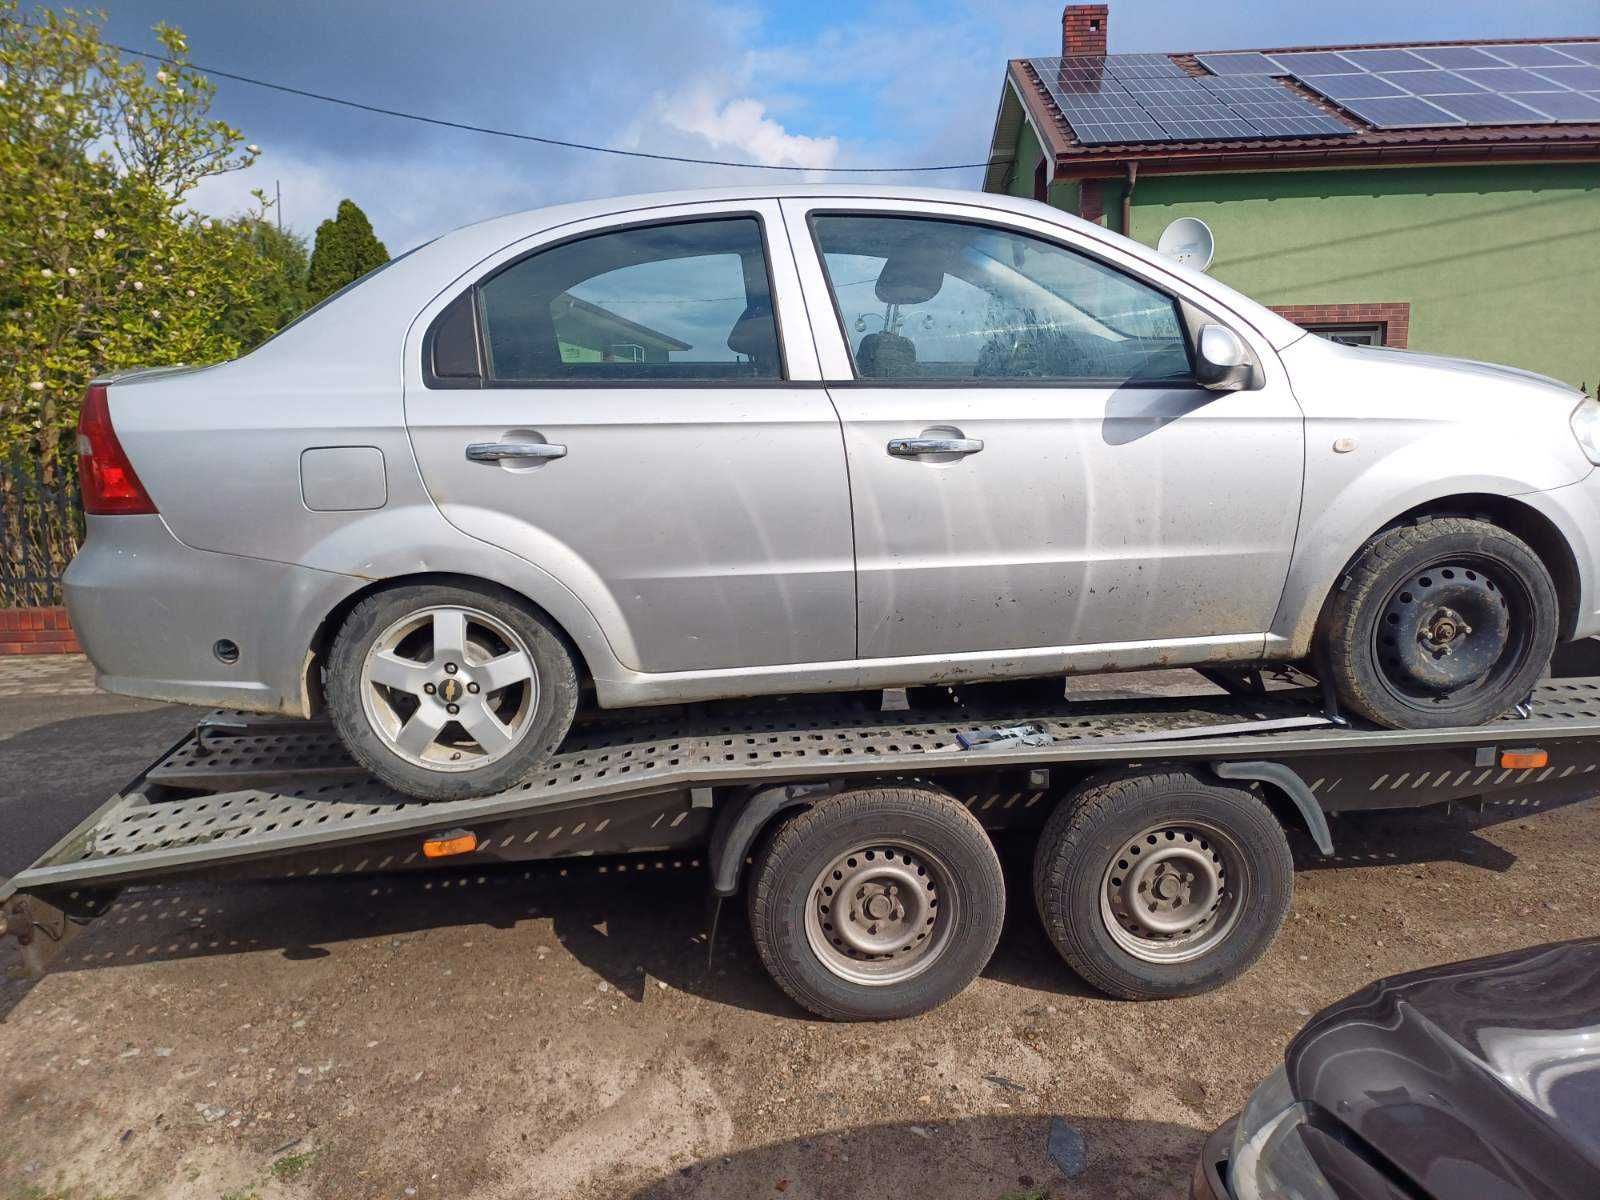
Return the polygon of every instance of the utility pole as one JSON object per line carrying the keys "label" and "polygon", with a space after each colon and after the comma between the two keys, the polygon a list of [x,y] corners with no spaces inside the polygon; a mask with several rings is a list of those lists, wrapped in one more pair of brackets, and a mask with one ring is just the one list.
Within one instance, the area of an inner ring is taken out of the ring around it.
{"label": "utility pole", "polygon": [[275,204],[278,230],[281,234],[283,227],[281,197],[281,181],[275,180],[275,193],[276,197]]}

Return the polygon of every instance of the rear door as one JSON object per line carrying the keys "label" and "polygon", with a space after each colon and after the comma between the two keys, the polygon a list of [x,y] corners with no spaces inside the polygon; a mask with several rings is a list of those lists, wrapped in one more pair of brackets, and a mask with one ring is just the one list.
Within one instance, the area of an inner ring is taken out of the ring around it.
{"label": "rear door", "polygon": [[1081,668],[1172,658],[1259,653],[1282,589],[1293,543],[1302,475],[1302,417],[1274,356],[1258,390],[1222,394],[1194,383],[1179,295],[1098,246],[1078,245],[1060,227],[973,206],[894,202],[783,202],[814,319],[822,368],[843,423],[853,497],[858,566],[859,654],[864,658],[1066,648],[1065,664]]}
{"label": "rear door", "polygon": [[536,247],[510,251],[424,320],[423,385],[407,390],[407,418],[425,482],[445,517],[468,534],[513,551],[559,578],[591,608],[624,666],[647,672],[669,672],[849,659],[854,653],[854,584],[848,486],[837,417],[822,386],[776,202],[655,209],[637,220],[615,217],[568,226]]}

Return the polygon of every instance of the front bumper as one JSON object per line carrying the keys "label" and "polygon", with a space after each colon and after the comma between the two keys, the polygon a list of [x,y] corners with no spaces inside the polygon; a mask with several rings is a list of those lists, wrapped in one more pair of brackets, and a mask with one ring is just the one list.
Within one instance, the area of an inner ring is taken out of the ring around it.
{"label": "front bumper", "polygon": [[[359,578],[261,559],[197,550],[178,541],[159,515],[88,517],[88,536],[63,577],[65,599],[76,636],[96,668],[98,686],[115,693],[173,702],[309,716],[311,701],[306,677],[310,647],[323,618],[343,599],[365,583]],[[220,638],[232,641],[240,648],[237,661],[225,664],[213,651]]]}
{"label": "front bumper", "polygon": [[1226,1181],[1226,1174],[1238,1118],[1230,1120],[1211,1134],[1206,1141],[1192,1173],[1190,1187],[1190,1200],[1234,1200]]}

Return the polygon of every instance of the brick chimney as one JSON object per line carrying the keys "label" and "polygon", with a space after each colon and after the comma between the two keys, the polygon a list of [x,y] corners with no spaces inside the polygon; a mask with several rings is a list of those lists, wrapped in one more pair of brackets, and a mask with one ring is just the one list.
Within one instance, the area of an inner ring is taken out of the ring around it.
{"label": "brick chimney", "polygon": [[1062,17],[1062,57],[1089,56],[1104,56],[1107,52],[1108,4],[1070,4],[1065,7]]}

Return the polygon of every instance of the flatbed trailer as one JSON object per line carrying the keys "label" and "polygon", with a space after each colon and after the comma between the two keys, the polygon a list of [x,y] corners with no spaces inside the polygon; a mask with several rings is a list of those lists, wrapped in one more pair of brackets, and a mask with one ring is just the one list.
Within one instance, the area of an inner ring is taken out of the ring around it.
{"label": "flatbed trailer", "polygon": [[[702,709],[581,724],[538,778],[495,796],[437,804],[407,800],[362,774],[326,724],[214,712],[36,861],[0,886],[0,932],[18,939],[25,969],[36,974],[127,885],[395,871],[600,854],[693,851],[705,859],[716,896],[746,892],[758,950],[777,983],[810,1010],[832,1018],[885,1018],[926,1010],[959,991],[982,969],[998,936],[1005,893],[990,835],[1011,830],[1036,839],[1033,900],[1051,938],[1071,966],[1099,989],[1132,999],[1189,994],[1237,977],[1268,947],[1288,909],[1292,865],[1282,827],[1300,826],[1325,856],[1335,852],[1330,816],[1465,801],[1551,801],[1600,791],[1600,677],[1548,680],[1517,713],[1483,726],[1420,731],[1352,729],[1324,713],[1314,691],[1014,704],[884,712],[852,698]],[[996,729],[1011,736],[966,747]]]}

